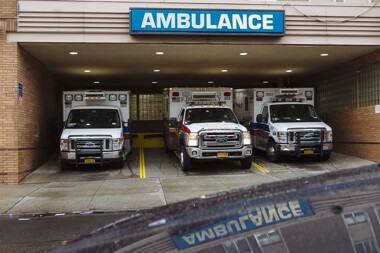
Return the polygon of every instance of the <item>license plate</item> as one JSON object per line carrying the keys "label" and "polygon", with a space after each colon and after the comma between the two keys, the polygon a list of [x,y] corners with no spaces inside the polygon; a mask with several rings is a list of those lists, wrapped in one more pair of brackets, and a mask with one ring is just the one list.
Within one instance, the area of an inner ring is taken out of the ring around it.
{"label": "license plate", "polygon": [[304,154],[314,154],[314,151],[312,150],[304,150]]}
{"label": "license plate", "polygon": [[86,159],[85,158],[84,163],[88,164],[92,164],[95,163],[95,159]]}
{"label": "license plate", "polygon": [[217,157],[220,158],[227,158],[228,157],[228,153],[226,152],[219,152],[221,153],[217,153]]}

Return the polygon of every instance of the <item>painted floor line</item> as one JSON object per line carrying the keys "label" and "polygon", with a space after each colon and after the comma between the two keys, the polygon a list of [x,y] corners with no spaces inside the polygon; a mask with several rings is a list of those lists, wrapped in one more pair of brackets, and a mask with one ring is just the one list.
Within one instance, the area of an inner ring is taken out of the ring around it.
{"label": "painted floor line", "polygon": [[146,172],[145,165],[144,152],[143,148],[140,148],[140,178],[146,178]]}
{"label": "painted floor line", "polygon": [[264,173],[269,173],[269,171],[265,169],[265,168],[254,162],[251,164],[256,168],[263,172]]}

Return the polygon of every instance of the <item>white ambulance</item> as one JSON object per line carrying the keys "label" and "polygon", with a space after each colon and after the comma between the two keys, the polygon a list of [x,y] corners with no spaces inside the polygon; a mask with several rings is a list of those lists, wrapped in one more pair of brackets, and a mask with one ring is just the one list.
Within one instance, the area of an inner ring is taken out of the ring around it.
{"label": "white ambulance", "polygon": [[164,115],[164,137],[166,149],[175,151],[180,159],[182,170],[185,171],[192,168],[194,160],[209,160],[232,159],[240,160],[242,169],[250,169],[252,162],[252,151],[250,135],[246,128],[239,124],[238,120],[232,110],[232,105],[233,91],[231,88],[213,87],[208,88],[168,88],[164,90],[164,102],[165,106]]}
{"label": "white ambulance", "polygon": [[63,114],[64,128],[61,135],[60,142],[60,164],[63,169],[70,166],[76,166],[86,164],[97,164],[101,166],[108,163],[112,163],[122,168],[127,155],[131,150],[131,140],[130,99],[130,91],[63,91]]}
{"label": "white ambulance", "polygon": [[331,127],[324,123],[313,106],[314,104],[314,88],[308,88],[288,89],[270,88],[254,88],[250,89],[237,89],[234,94],[235,100],[234,110],[241,123],[247,126],[251,133],[253,147],[265,151],[269,160],[273,162],[278,162],[282,155],[302,156],[306,155],[315,156],[322,160],[328,160],[332,151],[333,145],[333,136]]}

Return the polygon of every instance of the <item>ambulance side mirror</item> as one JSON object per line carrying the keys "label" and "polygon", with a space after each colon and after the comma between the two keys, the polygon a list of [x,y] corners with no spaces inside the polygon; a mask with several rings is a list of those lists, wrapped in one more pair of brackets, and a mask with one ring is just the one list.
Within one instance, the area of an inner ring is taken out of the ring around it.
{"label": "ambulance side mirror", "polygon": [[174,127],[178,125],[178,123],[177,118],[173,117],[169,119],[169,126]]}
{"label": "ambulance side mirror", "polygon": [[263,121],[263,117],[262,114],[258,114],[256,117],[256,121],[259,123]]}
{"label": "ambulance side mirror", "polygon": [[126,127],[132,127],[133,121],[132,119],[128,119],[127,122],[123,122],[123,126]]}

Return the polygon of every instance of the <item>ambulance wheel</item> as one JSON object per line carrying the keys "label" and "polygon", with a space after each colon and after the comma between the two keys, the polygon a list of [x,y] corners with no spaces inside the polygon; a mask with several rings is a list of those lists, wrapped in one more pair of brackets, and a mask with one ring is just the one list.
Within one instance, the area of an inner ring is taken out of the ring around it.
{"label": "ambulance wheel", "polygon": [[252,156],[247,157],[242,159],[240,159],[241,167],[242,169],[246,170],[251,168],[252,162]]}
{"label": "ambulance wheel", "polygon": [[166,143],[165,144],[165,152],[170,153],[168,152],[172,152],[171,151],[168,147]]}
{"label": "ambulance wheel", "polygon": [[326,161],[330,159],[331,153],[326,153],[328,154],[323,154],[322,158],[321,156],[318,156],[318,159],[321,161]]}
{"label": "ambulance wheel", "polygon": [[276,163],[280,161],[280,154],[279,156],[278,152],[276,148],[276,145],[274,141],[269,141],[267,145],[266,154],[269,161],[273,163]]}
{"label": "ambulance wheel", "polygon": [[120,160],[115,163],[116,168],[122,169],[124,166],[124,161],[122,157]]}
{"label": "ambulance wheel", "polygon": [[187,171],[191,169],[192,167],[192,163],[191,159],[188,155],[186,151],[184,146],[181,146],[180,153],[180,160],[182,171]]}
{"label": "ambulance wheel", "polygon": [[131,138],[130,143],[130,150],[127,155],[132,155],[133,151],[133,143],[132,142],[133,138]]}
{"label": "ambulance wheel", "polygon": [[70,168],[70,165],[61,161],[60,162],[60,169],[62,170],[66,170]]}

